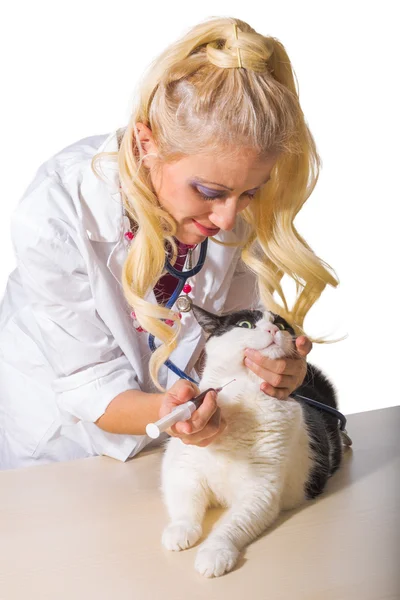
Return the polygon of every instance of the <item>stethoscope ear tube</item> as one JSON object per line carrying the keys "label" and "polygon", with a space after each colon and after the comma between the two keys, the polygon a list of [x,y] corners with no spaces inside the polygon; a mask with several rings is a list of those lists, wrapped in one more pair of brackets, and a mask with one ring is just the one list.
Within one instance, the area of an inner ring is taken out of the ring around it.
{"label": "stethoscope ear tube", "polygon": [[[184,286],[187,279],[197,274],[203,266],[205,262],[208,244],[208,237],[201,244],[200,256],[198,262],[195,267],[187,271],[180,271],[170,264],[168,258],[166,258],[165,267],[167,271],[178,279],[178,284],[165,306],[170,309],[175,303]],[[199,383],[176,366],[173,362],[168,359],[164,364],[177,375],[181,378],[185,379],[193,383],[197,384]],[[152,353],[157,349],[154,341],[154,335],[149,334],[148,343]]]}
{"label": "stethoscope ear tube", "polygon": [[292,393],[289,397],[293,397],[295,399],[300,399],[304,400],[309,404],[321,409],[332,414],[340,420],[340,432],[343,444],[347,446],[352,446],[352,441],[347,432],[345,428],[347,421],[346,417],[342,413],[336,409],[314,400],[296,393]]}

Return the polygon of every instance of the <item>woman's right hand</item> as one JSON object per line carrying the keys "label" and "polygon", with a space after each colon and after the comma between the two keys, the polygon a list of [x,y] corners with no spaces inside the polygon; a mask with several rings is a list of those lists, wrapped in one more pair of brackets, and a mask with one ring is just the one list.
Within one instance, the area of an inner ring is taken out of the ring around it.
{"label": "woman's right hand", "polygon": [[[200,407],[194,411],[190,419],[186,421],[179,421],[165,431],[172,437],[179,437],[184,444],[203,447],[207,446],[215,440],[226,428],[226,420],[221,416],[221,411],[216,402],[217,393],[210,391],[206,395]],[[199,395],[200,391],[196,384],[184,379],[179,379],[163,394],[163,398],[159,413],[159,417],[161,418],[170,413],[173,409]]]}

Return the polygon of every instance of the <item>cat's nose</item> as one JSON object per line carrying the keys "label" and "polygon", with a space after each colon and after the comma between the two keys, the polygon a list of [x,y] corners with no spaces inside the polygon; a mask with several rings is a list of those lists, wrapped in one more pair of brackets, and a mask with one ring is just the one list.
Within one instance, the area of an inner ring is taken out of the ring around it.
{"label": "cat's nose", "polygon": [[273,336],[279,329],[277,326],[271,323],[268,323],[266,327],[265,326],[265,330]]}

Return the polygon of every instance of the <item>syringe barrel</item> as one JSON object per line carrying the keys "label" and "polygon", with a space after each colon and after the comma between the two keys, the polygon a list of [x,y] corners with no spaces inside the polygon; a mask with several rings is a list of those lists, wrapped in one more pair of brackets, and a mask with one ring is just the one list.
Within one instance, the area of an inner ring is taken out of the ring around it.
{"label": "syringe barrel", "polygon": [[200,407],[206,395],[210,391],[216,391],[215,388],[209,388],[189,401],[177,407],[172,411],[156,422],[154,423],[149,423],[146,427],[146,432],[149,437],[155,439],[164,431],[176,423],[180,421],[188,420],[196,409]]}
{"label": "syringe barrel", "polygon": [[196,406],[193,402],[189,401],[179,406],[156,422],[147,425],[146,430],[147,435],[148,435],[154,439],[158,437],[160,433],[164,431],[176,423],[180,421],[188,420],[196,409]]}
{"label": "syringe barrel", "polygon": [[191,400],[196,406],[196,408],[199,408],[201,404],[202,404],[207,393],[211,391],[216,391],[215,388],[213,388],[211,387],[201,393],[197,396]]}

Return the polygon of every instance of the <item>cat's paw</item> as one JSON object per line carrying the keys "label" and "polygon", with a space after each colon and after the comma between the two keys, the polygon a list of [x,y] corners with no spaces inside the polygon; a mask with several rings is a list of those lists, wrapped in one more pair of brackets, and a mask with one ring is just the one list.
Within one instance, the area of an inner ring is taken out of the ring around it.
{"label": "cat's paw", "polygon": [[191,522],[182,520],[180,521],[175,521],[171,523],[164,529],[162,537],[162,544],[167,550],[176,551],[184,550],[193,546],[202,534],[202,526],[198,524],[194,524]]}
{"label": "cat's paw", "polygon": [[232,570],[238,559],[240,552],[231,542],[225,542],[221,543],[205,543],[199,548],[195,562],[195,569],[201,574],[207,577],[217,577]]}

